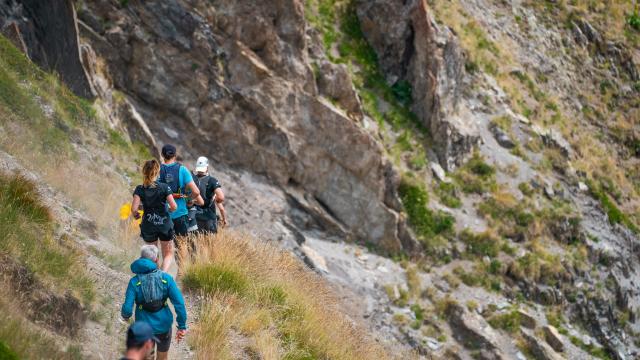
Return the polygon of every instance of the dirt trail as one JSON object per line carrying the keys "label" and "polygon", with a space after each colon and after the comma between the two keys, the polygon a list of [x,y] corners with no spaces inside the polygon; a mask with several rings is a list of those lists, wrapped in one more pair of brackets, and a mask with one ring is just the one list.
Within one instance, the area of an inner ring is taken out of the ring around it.
{"label": "dirt trail", "polygon": [[[122,354],[126,330],[128,324],[120,319],[120,308],[122,304],[127,284],[132,274],[126,270],[130,261],[124,262],[125,266],[122,270],[104,260],[112,256],[122,256],[111,242],[87,239],[83,241],[89,253],[96,248],[102,252],[100,257],[90,254],[87,260],[89,272],[94,279],[97,292],[99,296],[98,301],[104,309],[97,319],[90,319],[85,329],[83,342],[84,346],[84,355],[91,359],[111,359],[116,358]],[[170,359],[191,359],[195,357],[195,353],[191,349],[187,340],[177,344],[175,340],[175,325],[174,327],[174,337],[170,352]],[[190,329],[194,322],[195,307],[190,294],[184,293],[188,316],[188,325]],[[142,240],[132,245],[127,252],[132,261],[137,256],[137,245],[143,245]],[[169,272],[175,278],[178,270],[174,264]]]}
{"label": "dirt trail", "polygon": [[[82,348],[83,359],[117,359],[123,354],[127,325],[120,317],[120,310],[128,282],[132,275],[129,269],[130,263],[139,256],[139,247],[144,244],[137,235],[137,229],[124,226],[98,230],[95,222],[73,206],[65,195],[53,189],[43,182],[38,180],[38,176],[33,172],[25,168],[12,156],[0,150],[0,172],[11,173],[18,173],[36,182],[42,199],[54,214],[57,222],[59,235],[66,235],[75,241],[86,255],[86,267],[88,275],[93,279],[96,293],[93,310],[79,340]],[[187,335],[187,340],[178,345],[173,339],[169,359],[192,359],[196,354],[190,349]],[[192,295],[184,293],[187,308],[189,328],[193,325],[196,306],[192,301]],[[174,278],[178,268],[174,265],[169,272]]]}

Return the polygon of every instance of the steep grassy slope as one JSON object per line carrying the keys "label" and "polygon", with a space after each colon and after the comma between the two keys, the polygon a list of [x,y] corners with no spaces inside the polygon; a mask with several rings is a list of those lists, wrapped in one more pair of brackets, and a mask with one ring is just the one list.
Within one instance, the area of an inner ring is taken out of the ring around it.
{"label": "steep grassy slope", "polygon": [[[187,289],[201,291],[206,297],[199,325],[195,333],[195,347],[203,354],[217,354],[219,359],[231,359],[243,357],[238,352],[238,347],[245,353],[264,359],[383,359],[387,357],[383,349],[369,338],[358,326],[342,314],[336,296],[319,276],[310,272],[301,262],[290,254],[265,243],[260,243],[244,235],[232,232],[226,232],[214,237],[197,238],[198,253],[194,260],[183,265],[185,273],[183,283]],[[238,337],[245,345],[238,346]]]}
{"label": "steep grassy slope", "polygon": [[[6,296],[0,301],[0,310],[5,317],[0,327],[0,343],[21,358],[74,358],[78,356],[77,347],[61,348],[61,343],[48,335],[48,331],[59,332],[77,332],[77,324],[65,324],[58,321],[60,316],[65,316],[82,309],[90,309],[95,296],[95,290],[85,271],[82,256],[74,242],[58,232],[55,218],[33,181],[18,175],[0,174],[0,231],[2,238],[0,245],[0,254],[3,264],[0,268]],[[54,77],[43,72],[33,65],[4,38],[0,38],[0,125],[3,135],[0,141],[2,150],[23,149],[39,157],[38,163],[44,163],[71,151],[71,146],[63,127],[78,123],[91,115],[90,107],[72,96]],[[44,325],[45,330],[30,323],[29,319],[37,321]],[[48,116],[55,116],[54,127]],[[50,305],[42,303],[49,296]],[[68,310],[69,314],[60,314],[61,310]],[[66,297],[72,301],[60,303]]]}

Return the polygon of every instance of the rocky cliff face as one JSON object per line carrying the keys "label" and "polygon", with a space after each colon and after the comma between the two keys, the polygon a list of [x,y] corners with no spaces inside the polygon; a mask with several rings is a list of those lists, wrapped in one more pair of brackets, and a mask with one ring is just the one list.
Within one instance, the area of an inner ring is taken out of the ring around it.
{"label": "rocky cliff face", "polygon": [[[302,3],[298,1],[284,1],[256,4],[252,2],[220,2],[212,6],[204,2],[152,1],[121,7],[108,0],[86,3],[80,10],[81,32],[105,63],[112,86],[125,94],[145,120],[156,139],[180,144],[183,152],[190,155],[206,154],[225,164],[242,167],[267,176],[280,186],[299,186],[312,195],[321,206],[323,215],[339,223],[342,235],[371,242],[388,251],[396,252],[403,248],[398,235],[399,214],[384,203],[384,195],[390,192],[385,181],[386,161],[377,142],[343,111],[317,96],[319,89],[308,61],[308,43]],[[335,92],[325,82],[320,82],[320,91]],[[354,112],[361,112],[356,102],[350,106]]]}
{"label": "rocky cliff face", "polygon": [[412,85],[413,110],[429,131],[436,145],[435,150],[442,166],[447,170],[452,170],[463,163],[480,139],[475,120],[461,101],[464,71],[464,57],[455,35],[447,28],[436,24],[425,0],[399,1],[362,1],[358,2],[358,15],[362,25],[362,30],[380,58],[380,63],[389,83],[405,81]]}

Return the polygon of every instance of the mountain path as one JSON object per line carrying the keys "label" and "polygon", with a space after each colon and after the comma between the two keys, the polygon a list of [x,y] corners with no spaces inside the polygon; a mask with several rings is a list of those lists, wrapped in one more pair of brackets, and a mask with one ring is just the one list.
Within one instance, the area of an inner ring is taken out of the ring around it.
{"label": "mountain path", "polygon": [[[71,203],[68,197],[41,181],[37,181],[40,177],[34,172],[23,167],[18,160],[9,154],[0,150],[0,172],[9,173],[16,173],[34,181],[45,204],[52,210],[58,226],[57,231],[59,236],[66,235],[76,243],[83,254],[86,265],[87,274],[93,281],[96,295],[93,306],[79,339],[65,339],[43,328],[63,345],[71,340],[82,344],[82,358],[87,359],[118,359],[124,354],[127,324],[120,316],[120,309],[123,302],[127,285],[132,275],[129,269],[130,263],[139,256],[139,248],[144,242],[138,237],[137,227],[126,228],[127,224],[120,224],[121,228],[106,229],[106,234],[117,240],[110,239],[99,232],[96,223]],[[192,359],[196,356],[189,344],[189,332],[185,341],[177,344],[175,340],[175,322],[169,359]],[[197,296],[183,292],[188,314],[188,327],[192,329],[197,311]],[[177,271],[175,262],[169,272],[175,278]],[[181,287],[179,279],[177,286]],[[119,214],[113,213],[114,218]]]}

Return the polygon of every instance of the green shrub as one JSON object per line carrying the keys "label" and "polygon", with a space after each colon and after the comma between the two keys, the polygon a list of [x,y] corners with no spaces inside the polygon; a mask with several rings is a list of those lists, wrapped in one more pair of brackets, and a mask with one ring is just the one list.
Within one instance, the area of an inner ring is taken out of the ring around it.
{"label": "green shrub", "polygon": [[451,208],[459,208],[463,205],[458,195],[458,188],[456,184],[452,183],[444,182],[440,182],[435,190],[442,203],[447,206]]}
{"label": "green shrub", "polygon": [[451,231],[453,227],[455,220],[452,216],[443,212],[435,212],[427,207],[429,201],[427,191],[423,185],[405,177],[401,182],[398,191],[403,205],[408,217],[409,222],[416,234],[423,242],[437,235]]}
{"label": "green shrub", "polygon": [[485,162],[479,153],[476,152],[468,162],[454,173],[453,177],[464,193],[471,193],[482,194],[496,189],[497,185],[495,181],[495,168]]}
{"label": "green shrub", "polygon": [[410,106],[412,102],[412,89],[410,84],[406,80],[402,80],[395,83],[391,88],[392,92],[395,97],[402,105],[406,106]]}
{"label": "green shrub", "polygon": [[636,10],[627,17],[627,24],[632,28],[637,31],[640,31],[640,15],[638,11]]}
{"label": "green shrub", "polygon": [[46,278],[52,278],[61,289],[70,289],[88,303],[92,300],[94,296],[92,283],[86,276],[83,270],[80,255],[65,238],[58,240],[54,239],[55,225],[49,209],[45,206],[34,183],[20,175],[0,175],[0,231],[4,239],[0,243],[0,251],[10,254],[16,259],[25,264],[37,277]]}
{"label": "green shrub", "polygon": [[535,191],[534,190],[527,182],[523,182],[518,185],[518,189],[522,192],[522,194],[529,197],[529,196],[533,195]]}
{"label": "green shrub", "polygon": [[186,288],[195,289],[201,289],[207,292],[217,292],[232,293],[241,296],[245,295],[249,287],[249,282],[245,275],[239,270],[223,264],[205,264],[207,265],[196,266],[192,267],[185,275],[183,279],[183,283]]}
{"label": "green shrub", "polygon": [[19,358],[17,354],[16,354],[7,346],[1,341],[0,342],[0,360],[18,360]]}
{"label": "green shrub", "polygon": [[502,241],[494,236],[487,232],[475,234],[470,231],[465,229],[459,236],[461,241],[467,245],[467,253],[478,256],[483,256],[496,257],[499,253],[502,243]]}
{"label": "green shrub", "polygon": [[640,231],[637,225],[623,212],[619,209],[615,203],[604,190],[605,186],[604,187],[601,181],[598,185],[593,181],[590,178],[587,183],[591,193],[600,203],[603,209],[607,215],[610,223],[613,224],[620,224],[624,225],[637,235]]}
{"label": "green shrub", "polygon": [[493,328],[505,330],[509,333],[514,333],[520,330],[521,321],[520,314],[515,310],[507,313],[495,315],[490,318],[488,322]]}

